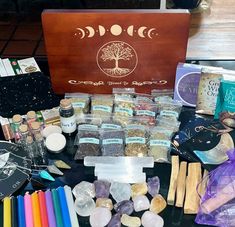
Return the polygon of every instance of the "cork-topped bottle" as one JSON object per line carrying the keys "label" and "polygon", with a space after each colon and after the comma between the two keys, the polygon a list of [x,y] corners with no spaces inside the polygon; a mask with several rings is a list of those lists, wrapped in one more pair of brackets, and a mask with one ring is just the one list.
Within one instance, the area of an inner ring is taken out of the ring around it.
{"label": "cork-topped bottle", "polygon": [[76,130],[76,118],[74,113],[74,109],[70,100],[68,99],[62,99],[60,102],[60,107],[59,111],[60,115],[60,122],[62,130],[62,132],[66,135],[71,136]]}
{"label": "cork-topped bottle", "polygon": [[12,120],[13,124],[14,134],[15,142],[18,142],[20,138],[19,128],[23,121],[22,117],[20,116],[22,115],[17,114],[13,116]]}

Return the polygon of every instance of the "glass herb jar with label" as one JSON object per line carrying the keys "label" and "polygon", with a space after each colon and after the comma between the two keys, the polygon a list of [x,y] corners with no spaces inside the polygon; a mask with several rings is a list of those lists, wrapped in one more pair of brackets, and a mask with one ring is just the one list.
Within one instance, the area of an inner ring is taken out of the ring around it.
{"label": "glass herb jar with label", "polygon": [[62,130],[62,131],[65,135],[69,136],[73,135],[76,131],[76,118],[74,113],[74,109],[70,100],[68,99],[62,99],[60,102],[60,106],[59,110],[60,116],[60,122]]}

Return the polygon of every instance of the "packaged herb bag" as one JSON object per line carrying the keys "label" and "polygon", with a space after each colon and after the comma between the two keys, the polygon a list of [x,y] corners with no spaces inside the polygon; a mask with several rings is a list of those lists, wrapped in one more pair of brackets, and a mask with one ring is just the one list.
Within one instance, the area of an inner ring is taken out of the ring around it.
{"label": "packaged herb bag", "polygon": [[[227,120],[227,122],[222,122],[229,126],[232,126],[228,119],[229,117],[229,116],[224,119],[223,118],[223,117],[225,114],[230,115],[234,115],[235,113],[235,73],[234,75],[230,77],[224,76],[221,82],[217,99],[215,114],[214,119],[222,118],[222,120]],[[231,119],[232,121],[232,117],[230,117],[230,121]],[[233,127],[234,125],[234,120],[233,122]]]}
{"label": "packaged herb bag", "polygon": [[[228,158],[230,159],[209,173],[209,178],[207,187],[206,192],[202,198],[200,208],[195,221],[196,223],[201,224],[212,226],[230,227],[235,226],[235,154],[234,150],[227,151]],[[197,187],[200,188],[200,183]]]}
{"label": "packaged herb bag", "polygon": [[218,90],[220,85],[220,81],[222,77],[222,69],[217,69],[203,68],[202,70],[201,77],[199,83],[196,108],[196,113],[203,114],[214,115],[215,110],[216,106],[216,102],[218,93]]}

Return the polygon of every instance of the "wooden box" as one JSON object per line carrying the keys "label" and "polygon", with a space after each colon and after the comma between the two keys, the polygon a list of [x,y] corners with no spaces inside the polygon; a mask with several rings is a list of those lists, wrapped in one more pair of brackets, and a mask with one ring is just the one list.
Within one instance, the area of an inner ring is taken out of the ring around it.
{"label": "wooden box", "polygon": [[47,10],[42,13],[42,19],[45,42],[53,88],[56,93],[73,92],[104,93],[111,93],[113,87],[134,87],[137,92],[145,92],[149,93],[151,89],[160,89],[173,88],[177,63],[186,61],[185,60],[189,29],[190,15],[187,10],[76,10]]}

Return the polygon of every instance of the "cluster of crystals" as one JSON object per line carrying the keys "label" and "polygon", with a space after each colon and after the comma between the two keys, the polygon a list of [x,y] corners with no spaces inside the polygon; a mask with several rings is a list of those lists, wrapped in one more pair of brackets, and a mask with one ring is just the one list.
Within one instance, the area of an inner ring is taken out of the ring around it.
{"label": "cluster of crystals", "polygon": [[[102,180],[97,180],[91,183],[83,181],[76,185],[73,190],[73,193],[76,198],[75,203],[75,207],[77,214],[84,217],[86,216],[90,216],[90,225],[94,227],[96,226],[102,227],[106,226],[111,227],[120,227],[121,225],[128,226],[137,226],[152,227],[160,227],[164,225],[164,221],[158,214],[164,210],[166,206],[166,200],[159,194],[160,184],[160,179],[156,176],[148,179],[147,182],[130,185],[126,183],[110,182]],[[141,218],[137,217],[131,216],[134,211],[136,212],[145,211]],[[116,203],[114,206],[111,199],[109,198],[110,194]],[[147,192],[152,197],[151,202],[147,196]],[[111,210],[114,209],[116,213],[112,216]],[[96,196],[96,202],[93,200]]]}

